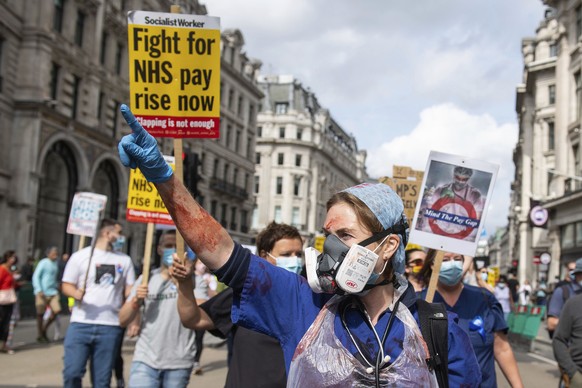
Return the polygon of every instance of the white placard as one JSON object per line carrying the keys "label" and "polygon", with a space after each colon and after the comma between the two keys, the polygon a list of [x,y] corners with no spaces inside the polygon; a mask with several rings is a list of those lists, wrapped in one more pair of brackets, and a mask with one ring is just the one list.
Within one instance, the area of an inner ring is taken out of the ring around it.
{"label": "white placard", "polygon": [[452,252],[470,256],[474,256],[477,247],[478,239],[484,226],[485,218],[499,166],[488,162],[467,158],[460,156],[431,151],[427,164],[410,234],[410,241],[415,244],[443,251]]}
{"label": "white placard", "polygon": [[82,236],[93,237],[97,228],[100,217],[100,212],[104,210],[107,202],[107,196],[99,194],[87,192],[79,192],[74,195],[67,227],[67,233]]}

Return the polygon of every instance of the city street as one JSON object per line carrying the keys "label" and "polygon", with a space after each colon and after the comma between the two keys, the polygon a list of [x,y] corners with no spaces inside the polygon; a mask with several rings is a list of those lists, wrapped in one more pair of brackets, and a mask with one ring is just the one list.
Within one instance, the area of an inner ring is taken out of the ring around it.
{"label": "city street", "polygon": [[[39,345],[34,342],[36,337],[35,321],[25,320],[20,322],[15,332],[14,343],[16,353],[12,355],[0,354],[0,387],[55,387],[62,386],[62,366],[63,350],[62,339],[47,345]],[[514,347],[521,374],[525,387],[557,387],[558,379],[557,367],[552,358],[551,348],[548,340],[542,339],[535,342],[533,352],[528,352],[523,349]],[[189,387],[200,387],[219,388],[223,386],[227,372],[226,361],[227,350],[225,345],[214,347],[222,343],[208,333],[205,337],[206,346],[202,358],[204,370],[203,376],[192,375]],[[127,339],[124,343],[123,354],[125,362],[125,377],[127,381],[134,345],[134,341]],[[498,384],[500,388],[510,387],[497,367]],[[63,317],[61,321],[63,334],[68,322],[68,317]],[[83,386],[90,386],[87,374]],[[49,331],[51,339],[54,332],[52,327]],[[545,334],[541,328],[540,339]]]}

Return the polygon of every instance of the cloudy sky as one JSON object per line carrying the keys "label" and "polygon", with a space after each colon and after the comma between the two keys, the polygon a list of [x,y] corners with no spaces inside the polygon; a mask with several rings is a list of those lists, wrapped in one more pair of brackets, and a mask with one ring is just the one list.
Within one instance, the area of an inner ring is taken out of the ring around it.
{"label": "cloudy sky", "polygon": [[346,131],[354,134],[360,148],[368,151],[367,169],[371,177],[391,176],[393,164],[424,170],[430,149],[498,163],[500,168],[486,223],[488,234],[507,223],[510,186],[514,171],[512,153],[517,137],[517,125],[515,109],[515,87],[522,79],[521,39],[533,36],[544,15],[542,0],[492,0],[482,1],[460,0],[364,0],[356,2],[341,0],[201,0],[207,7],[210,16],[220,16],[222,28],[239,28],[244,36],[247,56],[262,60],[262,74],[292,74],[315,93],[319,101]]}

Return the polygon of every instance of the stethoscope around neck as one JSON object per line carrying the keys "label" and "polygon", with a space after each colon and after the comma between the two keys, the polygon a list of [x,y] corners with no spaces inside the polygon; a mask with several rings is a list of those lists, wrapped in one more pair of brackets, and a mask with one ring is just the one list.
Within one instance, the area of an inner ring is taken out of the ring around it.
{"label": "stethoscope around neck", "polygon": [[[344,305],[340,312],[340,320],[350,339],[364,362],[367,365],[366,372],[370,374],[374,373],[375,377],[376,387],[380,387],[379,373],[381,369],[385,368],[392,358],[384,353],[384,346],[390,332],[393,322],[401,300],[404,295],[403,293],[397,300],[390,316],[381,340],[365,307],[359,298],[352,298],[346,303]],[[365,354],[361,350],[351,331],[345,321],[345,314],[347,307],[355,306],[358,310],[365,318],[366,322],[372,331],[379,346],[379,350],[374,363],[366,358]]]}

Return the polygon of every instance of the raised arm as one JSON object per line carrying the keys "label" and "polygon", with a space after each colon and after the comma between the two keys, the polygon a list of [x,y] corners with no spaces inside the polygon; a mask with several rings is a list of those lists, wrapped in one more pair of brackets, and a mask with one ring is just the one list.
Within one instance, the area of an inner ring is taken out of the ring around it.
{"label": "raised arm", "polygon": [[193,198],[186,188],[175,176],[171,168],[165,161],[158,148],[157,141],[140,124],[126,105],[121,105],[121,112],[133,132],[123,137],[118,146],[121,163],[130,168],[139,168],[148,181],[154,183],[178,230],[186,242],[209,269],[216,270],[226,263],[234,247],[234,242],[223,227],[206,212]]}

